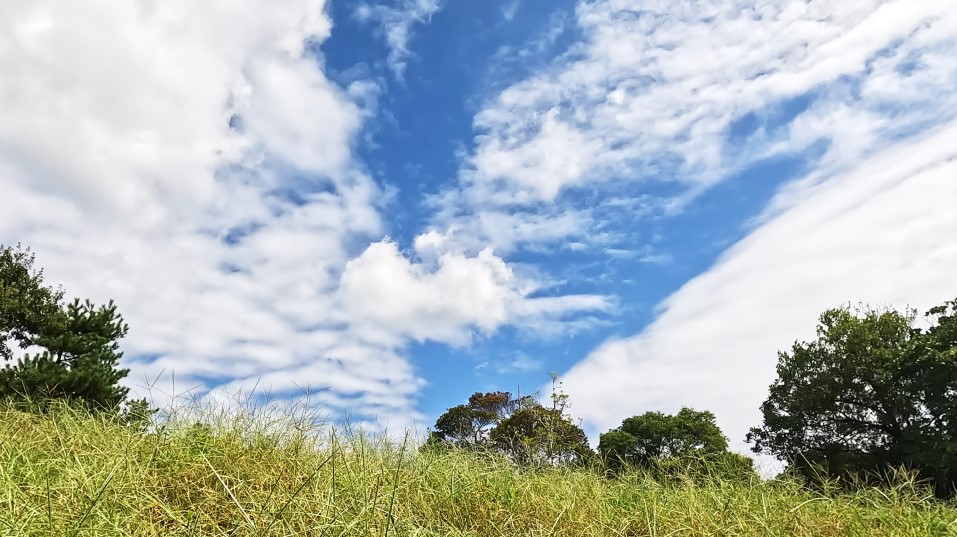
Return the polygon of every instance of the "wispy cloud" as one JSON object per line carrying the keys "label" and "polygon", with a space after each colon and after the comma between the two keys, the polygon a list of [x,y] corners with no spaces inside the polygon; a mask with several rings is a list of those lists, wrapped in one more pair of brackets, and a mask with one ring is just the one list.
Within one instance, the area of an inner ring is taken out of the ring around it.
{"label": "wispy cloud", "polygon": [[521,4],[521,0],[511,0],[503,5],[500,9],[502,14],[503,19],[510,22],[514,19],[519,9]]}
{"label": "wispy cloud", "polygon": [[745,451],[744,436],[748,428],[761,423],[758,409],[775,374],[777,351],[787,349],[794,340],[812,338],[817,317],[826,308],[861,302],[924,309],[957,296],[951,269],[957,261],[957,243],[951,237],[957,226],[957,213],[950,208],[957,197],[957,137],[957,122],[905,143],[821,184],[792,190],[782,202],[788,206],[723,255],[714,267],[685,285],[662,304],[657,320],[636,336],[604,344],[562,377],[575,403],[575,411],[596,433],[617,425],[622,418],[650,409],[670,411],[689,405],[714,411],[734,447]]}
{"label": "wispy cloud", "polygon": [[[494,94],[475,117],[476,145],[463,167],[456,193],[446,197],[449,208],[435,225],[464,228],[475,213],[526,211],[534,219],[543,219],[541,208],[574,207],[577,201],[561,195],[577,189],[592,199],[604,189],[627,183],[637,186],[671,185],[669,199],[649,202],[663,207],[679,207],[713,185],[756,162],[774,155],[793,155],[824,143],[823,162],[833,167],[857,160],[880,144],[953,116],[957,99],[943,91],[928,91],[954,83],[955,62],[951,45],[957,14],[943,3],[875,0],[852,4],[823,1],[758,4],[750,1],[653,3],[619,0],[580,2],[574,19],[583,39],[555,59],[550,66]],[[578,226],[568,237],[580,242]]]}
{"label": "wispy cloud", "polygon": [[362,21],[375,23],[379,26],[389,48],[387,63],[396,78],[402,80],[409,61],[413,54],[409,46],[414,34],[414,27],[429,22],[432,16],[441,10],[443,6],[443,0],[397,0],[395,5],[377,4],[366,3],[359,6],[354,13]]}
{"label": "wispy cloud", "polygon": [[[810,173],[782,189],[746,239],[729,251],[714,268],[685,286],[662,306],[661,318],[637,336],[602,346],[565,376],[579,413],[595,430],[614,426],[621,418],[651,408],[673,410],[686,403],[714,410],[739,449],[745,427],[755,424],[756,409],[772,376],[776,350],[811,332],[818,312],[827,307],[858,299],[925,306],[957,292],[946,275],[957,254],[946,235],[957,223],[944,200],[954,200],[953,126],[910,144],[907,139],[957,118],[957,40],[957,9],[943,2],[895,0],[780,2],[648,2],[633,0],[579,1],[574,22],[583,37],[544,69],[493,94],[475,117],[475,146],[463,162],[457,187],[442,195],[434,232],[454,243],[469,245],[477,237],[508,249],[536,243],[561,244],[563,232],[570,248],[582,251],[593,244],[606,219],[594,206],[617,196],[623,184],[631,185],[630,196],[643,201],[627,228],[640,229],[644,215],[674,214],[712,187],[775,155],[799,158]],[[611,257],[633,251],[602,236],[602,249]],[[504,212],[511,224],[495,230],[480,222]],[[549,231],[527,236],[514,232],[533,222]],[[566,210],[576,217],[575,225],[561,225]]]}

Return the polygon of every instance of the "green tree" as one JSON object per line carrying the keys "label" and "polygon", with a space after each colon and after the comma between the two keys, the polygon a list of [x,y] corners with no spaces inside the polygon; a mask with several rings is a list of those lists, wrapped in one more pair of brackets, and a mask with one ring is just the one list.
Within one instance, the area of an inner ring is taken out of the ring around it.
{"label": "green tree", "polygon": [[912,463],[924,470],[924,474],[930,476],[938,496],[949,496],[957,493],[957,299],[931,309],[927,313],[931,326],[920,334],[910,354],[912,364],[909,368],[915,378],[914,389],[920,407],[925,412],[918,424],[918,433],[913,435],[918,441],[909,449]]}
{"label": "green tree", "polygon": [[621,426],[601,435],[598,450],[601,457],[609,468],[615,469],[627,464],[646,466],[661,459],[670,458],[702,457],[726,452],[728,447],[727,440],[715,422],[715,416],[710,412],[683,408],[676,414],[670,415],[659,412],[649,412],[625,419]]}
{"label": "green tree", "polygon": [[593,454],[588,445],[587,437],[582,429],[560,411],[554,408],[547,408],[537,403],[533,403],[517,410],[490,431],[490,440],[495,449],[505,454],[515,463],[525,466],[582,464],[590,460]]}
{"label": "green tree", "polygon": [[585,433],[566,413],[568,406],[568,395],[563,392],[556,373],[551,373],[552,389],[550,396],[552,403],[551,407],[545,407],[530,398],[521,402],[517,409],[490,431],[489,438],[496,449],[510,457],[516,463],[522,465],[558,465],[583,464],[591,460],[594,454],[590,448]]}
{"label": "green tree", "polygon": [[501,391],[484,393],[476,392],[469,398],[468,403],[450,408],[439,417],[425,445],[427,449],[452,446],[468,449],[484,449],[505,454],[514,462],[521,465],[560,464],[583,463],[591,458],[592,453],[588,446],[586,434],[565,413],[568,403],[568,396],[561,392],[556,374],[552,374],[553,387],[551,396],[552,407],[544,407],[531,396],[513,397],[511,393]]}
{"label": "green tree", "polygon": [[445,411],[437,420],[434,428],[430,433],[428,446],[450,445],[462,448],[473,448],[486,446],[490,430],[500,423],[522,404],[532,400],[528,397],[514,398],[510,392],[498,391],[484,393],[476,392],[469,397],[467,404],[454,406]]}
{"label": "green tree", "polygon": [[6,361],[12,359],[13,355],[10,343],[14,343],[23,349],[35,344],[35,338],[56,328],[58,322],[62,320],[60,302],[63,296],[63,290],[55,290],[43,284],[43,271],[35,268],[35,257],[29,248],[24,248],[19,245],[15,247],[5,247],[0,244],[0,358]]}
{"label": "green tree", "polygon": [[[42,271],[34,269],[34,257],[27,249],[0,247],[0,348],[7,363],[0,371],[0,397],[30,401],[41,406],[52,400],[64,399],[91,409],[120,413],[130,390],[118,383],[130,372],[118,366],[122,355],[117,341],[126,335],[128,328],[113,303],[98,307],[89,302],[77,300],[61,307],[62,291],[55,291],[43,285]],[[23,348],[34,347],[41,350],[26,354],[12,363],[11,340]],[[142,417],[145,401],[135,401],[130,406],[135,412],[127,412],[130,418]]]}
{"label": "green tree", "polygon": [[957,467],[957,322],[954,316],[957,300],[928,311],[928,330],[915,327],[916,313],[843,308],[828,310],[821,315],[815,341],[795,342],[790,352],[780,352],[776,378],[762,407],[764,425],[752,429],[748,436],[755,452],[772,454],[789,464],[790,470],[811,480],[855,476],[857,481],[879,478],[892,467],[907,467],[933,482],[937,495],[944,496],[953,493]]}

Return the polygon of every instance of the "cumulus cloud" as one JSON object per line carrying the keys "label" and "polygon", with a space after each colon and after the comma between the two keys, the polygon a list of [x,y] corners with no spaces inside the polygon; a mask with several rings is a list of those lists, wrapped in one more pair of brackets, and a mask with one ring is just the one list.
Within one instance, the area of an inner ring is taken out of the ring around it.
{"label": "cumulus cloud", "polygon": [[[443,252],[432,262],[414,263],[401,254],[394,242],[385,241],[373,244],[361,255],[347,264],[342,280],[341,290],[343,303],[358,327],[394,337],[399,335],[422,341],[428,339],[462,345],[470,342],[473,334],[490,334],[503,324],[516,323],[531,328],[571,313],[609,309],[610,304],[602,297],[574,295],[535,298],[530,295],[539,288],[537,282],[517,276],[505,262],[488,248],[473,256],[452,252]],[[417,246],[424,250],[434,235],[419,236]]]}
{"label": "cumulus cloud", "polygon": [[362,21],[373,22],[379,26],[389,48],[389,53],[387,59],[388,66],[398,80],[402,79],[412,54],[410,47],[414,27],[428,22],[432,16],[441,10],[443,6],[443,0],[397,0],[396,5],[374,4],[361,4],[356,11],[356,16]]}
{"label": "cumulus cloud", "polygon": [[714,411],[734,448],[745,451],[744,436],[749,427],[760,424],[759,407],[774,376],[778,350],[787,349],[794,341],[812,338],[818,315],[825,309],[859,302],[900,307],[911,306],[923,311],[957,295],[952,267],[957,263],[957,243],[951,238],[957,226],[957,213],[951,208],[957,197],[957,151],[957,123],[951,124],[875,156],[855,169],[824,181],[789,189],[777,205],[782,208],[722,256],[715,266],[686,284],[663,303],[655,321],[635,337],[607,342],[561,377],[575,404],[575,411],[596,433],[618,425],[621,419],[651,409],[672,412],[685,405]]}

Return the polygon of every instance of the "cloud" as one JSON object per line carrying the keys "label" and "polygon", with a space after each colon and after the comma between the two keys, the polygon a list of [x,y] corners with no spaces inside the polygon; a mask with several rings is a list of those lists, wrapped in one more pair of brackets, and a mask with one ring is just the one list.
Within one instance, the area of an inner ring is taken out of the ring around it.
{"label": "cloud", "polygon": [[[648,193],[645,216],[672,214],[710,187],[767,158],[778,155],[820,157],[821,176],[857,162],[866,154],[893,140],[955,116],[957,98],[941,89],[957,82],[953,35],[957,32],[957,11],[942,3],[868,0],[853,3],[828,1],[757,3],[752,1],[650,2],[634,0],[579,1],[573,22],[583,38],[553,59],[552,64],[492,94],[474,118],[475,146],[464,162],[454,195],[444,195],[445,210],[435,222],[436,227],[468,228],[476,214],[523,211],[530,220],[541,219],[540,212],[581,211],[617,190],[630,189],[629,195]],[[578,242],[604,224],[600,217],[569,231],[568,239]],[[556,241],[555,234],[544,234],[545,241]],[[508,231],[501,231],[497,240],[507,240]]]}
{"label": "cloud", "polygon": [[[348,263],[342,278],[342,302],[360,330],[370,330],[393,337],[402,336],[421,341],[428,339],[459,345],[470,343],[474,334],[491,334],[502,325],[514,324],[534,329],[567,315],[584,311],[607,310],[611,305],[602,297],[583,295],[567,295],[556,297],[531,297],[539,286],[535,281],[517,276],[508,265],[487,247],[475,256],[443,251],[432,262],[414,263],[401,254],[395,242],[383,241],[369,246],[363,254]],[[417,247],[424,251],[428,246],[429,235],[419,236]]]}
{"label": "cloud", "polygon": [[514,19],[519,9],[521,4],[521,0],[511,0],[502,6],[500,9],[502,16],[505,21],[510,22]]}
{"label": "cloud", "polygon": [[957,148],[957,121],[876,155],[846,173],[784,191],[778,201],[779,210],[721,257],[714,267],[689,282],[662,303],[656,320],[634,337],[605,343],[562,377],[575,405],[575,416],[583,418],[596,433],[618,425],[621,419],[650,409],[673,412],[686,405],[714,411],[735,449],[746,450],[743,437],[749,427],[761,424],[758,409],[775,374],[776,352],[788,348],[793,341],[813,338],[817,317],[824,309],[861,301],[875,305],[912,306],[922,310],[957,296],[952,268],[957,262],[957,243],[951,238],[957,222],[952,205],[957,196]]}
{"label": "cloud", "polygon": [[397,7],[380,4],[363,4],[358,7],[355,12],[358,19],[362,21],[370,21],[379,25],[389,49],[387,64],[397,79],[402,80],[412,54],[409,45],[413,37],[413,27],[429,22],[432,16],[441,10],[443,6],[443,0],[397,0]]}
{"label": "cloud", "polygon": [[328,38],[331,26],[320,0],[300,0],[279,5],[263,0],[115,4],[103,1],[42,0],[0,5],[0,156],[0,199],[7,201],[0,215],[0,243],[24,242],[34,248],[50,282],[62,283],[69,292],[101,302],[114,298],[132,328],[123,345],[132,384],[154,384],[157,404],[182,391],[210,400],[255,388],[282,399],[310,387],[327,412],[402,427],[422,419],[415,402],[424,383],[405,352],[409,341],[425,339],[460,344],[509,324],[557,323],[578,310],[605,308],[602,298],[537,299],[540,284],[518,275],[495,254],[444,251],[413,261],[386,240],[381,214],[390,199],[365,172],[352,151],[375,102],[364,80],[343,88],[326,78],[314,45]]}
{"label": "cloud", "polygon": [[34,247],[50,281],[64,284],[69,292],[103,302],[114,297],[132,328],[124,347],[133,385],[160,376],[155,395],[161,404],[174,388],[195,387],[195,395],[242,385],[287,394],[299,391],[286,378],[314,388],[331,387],[327,396],[333,401],[352,394],[347,406],[327,409],[401,420],[417,419],[414,396],[423,383],[397,349],[366,341],[340,329],[347,322],[337,313],[333,295],[344,264],[369,238],[383,233],[377,207],[383,194],[352,160],[352,145],[367,112],[325,76],[303,43],[327,38],[331,27],[321,1],[296,1],[279,6],[256,0],[236,2],[83,3],[46,0],[0,6],[0,67],[7,75],[0,82],[0,199],[10,200],[0,218],[0,242],[22,241]]}
{"label": "cloud", "polygon": [[523,352],[519,351],[495,361],[491,364],[488,362],[483,362],[474,368],[477,370],[487,369],[492,364],[494,367],[494,373],[498,375],[507,375],[517,373],[540,372],[544,372],[544,361],[540,359],[532,357]]}

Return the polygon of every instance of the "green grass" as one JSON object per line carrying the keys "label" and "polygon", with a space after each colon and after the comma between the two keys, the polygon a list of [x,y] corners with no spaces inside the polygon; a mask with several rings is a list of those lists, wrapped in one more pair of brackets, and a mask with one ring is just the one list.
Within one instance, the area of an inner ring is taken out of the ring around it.
{"label": "green grass", "polygon": [[253,417],[220,414],[210,427],[188,427],[186,418],[174,419],[163,434],[141,434],[111,422],[61,407],[41,417],[0,406],[0,535],[176,536],[197,535],[273,536],[288,535],[368,536],[411,535],[515,536],[816,535],[908,536],[957,535],[957,505],[933,501],[925,491],[906,482],[890,489],[865,491],[850,495],[818,496],[790,482],[775,481],[694,483],[686,478],[661,482],[637,472],[612,481],[588,469],[519,471],[500,459],[460,453],[419,453],[416,449],[357,434],[345,435],[325,426],[304,426],[308,419],[278,420],[265,413]]}

